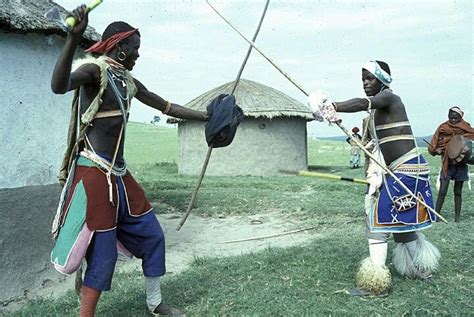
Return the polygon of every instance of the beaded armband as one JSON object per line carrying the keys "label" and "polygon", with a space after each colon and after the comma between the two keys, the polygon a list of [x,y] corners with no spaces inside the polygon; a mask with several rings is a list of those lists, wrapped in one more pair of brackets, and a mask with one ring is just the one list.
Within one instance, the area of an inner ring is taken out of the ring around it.
{"label": "beaded armband", "polygon": [[167,114],[168,114],[171,108],[171,103],[168,101],[166,101],[166,106],[164,110],[161,112],[166,115]]}
{"label": "beaded armband", "polygon": [[366,97],[363,99],[366,99],[368,101],[368,105],[367,112],[368,112],[370,113],[372,109],[372,104],[370,103],[372,103],[370,98]]}

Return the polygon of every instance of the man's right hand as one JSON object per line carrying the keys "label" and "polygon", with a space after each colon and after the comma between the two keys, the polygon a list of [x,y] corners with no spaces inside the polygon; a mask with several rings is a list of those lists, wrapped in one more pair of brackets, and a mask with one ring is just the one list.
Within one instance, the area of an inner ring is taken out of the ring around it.
{"label": "man's right hand", "polygon": [[82,36],[88,24],[88,15],[89,11],[86,5],[83,4],[72,11],[67,17],[71,16],[76,19],[76,23],[74,27],[72,27],[70,33],[75,36]]}

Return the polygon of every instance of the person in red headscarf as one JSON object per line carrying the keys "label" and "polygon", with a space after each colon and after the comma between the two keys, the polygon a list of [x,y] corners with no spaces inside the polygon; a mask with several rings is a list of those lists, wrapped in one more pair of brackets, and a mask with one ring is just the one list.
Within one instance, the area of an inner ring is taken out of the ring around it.
{"label": "person in red headscarf", "polygon": [[[349,165],[350,163],[351,168],[358,168],[360,167],[361,155],[361,151],[353,139],[347,137],[346,142],[348,142],[351,146],[351,153],[350,160]],[[358,127],[353,127],[352,132],[352,137],[358,141],[360,142],[362,140],[362,136],[359,134],[359,130],[360,131]]]}
{"label": "person in red headscarf", "polygon": [[464,112],[458,106],[454,106],[449,109],[448,116],[448,121],[443,122],[436,130],[429,145],[428,150],[431,155],[441,155],[442,161],[442,168],[439,176],[440,182],[440,186],[436,203],[436,210],[440,213],[442,208],[449,185],[450,180],[454,180],[454,198],[455,222],[459,222],[462,202],[462,193],[463,183],[469,179],[468,172],[468,167],[467,163],[463,162],[458,163],[449,159],[445,149],[454,135],[461,135],[466,139],[474,140],[474,130],[469,123],[463,120]]}
{"label": "person in red headscarf", "polygon": [[[163,231],[143,190],[128,171],[123,157],[126,126],[129,117],[130,101],[134,97],[143,103],[168,115],[189,120],[206,121],[208,117],[207,113],[186,108],[168,101],[150,91],[130,73],[138,60],[141,39],[139,30],[123,22],[112,22],[105,30],[100,41],[87,50],[95,55],[73,62],[73,57],[80,39],[88,24],[88,12],[84,4],[72,12],[78,23],[67,35],[65,45],[58,59],[52,75],[51,88],[55,94],[63,94],[71,90],[75,91],[68,140],[68,147],[59,177],[60,183],[64,185],[61,200],[52,230],[56,240],[51,259],[57,269],[64,273],[74,273],[85,256],[87,264],[83,282],[79,286],[81,294],[80,316],[93,316],[101,293],[110,289],[112,277],[117,259],[117,251],[121,250],[141,259],[146,283],[146,301],[149,309],[153,314],[180,315],[180,311],[161,302],[160,277],[165,274],[165,247]],[[77,234],[82,239],[71,239],[72,232],[67,224],[75,218],[82,226]],[[63,241],[76,241],[70,252],[59,247],[64,245]],[[74,259],[80,259],[77,265],[67,265]],[[61,255],[66,252],[68,256],[63,264]],[[87,243],[83,248],[77,243]]]}

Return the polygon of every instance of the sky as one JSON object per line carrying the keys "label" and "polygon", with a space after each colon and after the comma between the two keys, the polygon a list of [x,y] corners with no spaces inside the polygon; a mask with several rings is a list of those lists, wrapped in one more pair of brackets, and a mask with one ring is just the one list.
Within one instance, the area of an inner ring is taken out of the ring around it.
{"label": "sky", "polygon": [[[333,101],[340,101],[364,96],[361,79],[361,67],[368,60],[381,60],[390,64],[393,80],[391,89],[403,99],[415,136],[432,135],[439,124],[446,121],[449,107],[458,104],[465,112],[465,119],[474,125],[473,86],[473,0],[415,1],[388,0],[382,1],[284,0],[271,1],[256,42],[257,47],[293,78],[307,91],[324,90]],[[196,97],[222,84],[234,80],[248,49],[248,44],[223,21],[204,1],[177,0],[137,1],[106,0],[90,14],[90,25],[101,34],[107,25],[114,21],[124,21],[139,29],[141,34],[140,56],[132,74],[150,90],[172,102],[184,105]],[[210,0],[212,4],[246,36],[252,39],[265,5],[265,0],[241,1]],[[306,104],[306,97],[254,49],[241,76],[279,90]],[[136,101],[132,102],[131,121],[150,122],[155,114],[163,117],[159,125],[166,125],[163,114]],[[308,133],[312,138],[344,135],[338,127],[312,121],[308,126]],[[343,125],[349,128],[360,126],[365,112],[341,115]],[[81,1],[59,0],[58,3],[67,9],[74,9]]]}

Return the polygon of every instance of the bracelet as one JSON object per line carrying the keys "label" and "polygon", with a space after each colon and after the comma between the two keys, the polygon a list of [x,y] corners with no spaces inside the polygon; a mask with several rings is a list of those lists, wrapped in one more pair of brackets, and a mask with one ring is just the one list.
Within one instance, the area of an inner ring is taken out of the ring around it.
{"label": "bracelet", "polygon": [[166,101],[166,108],[161,112],[166,115],[167,114],[168,114],[171,108],[171,103],[168,101]]}
{"label": "bracelet", "polygon": [[367,112],[371,112],[372,108],[371,110],[372,103],[371,105],[371,99],[367,97],[363,98],[366,99],[368,101],[368,105]]}

